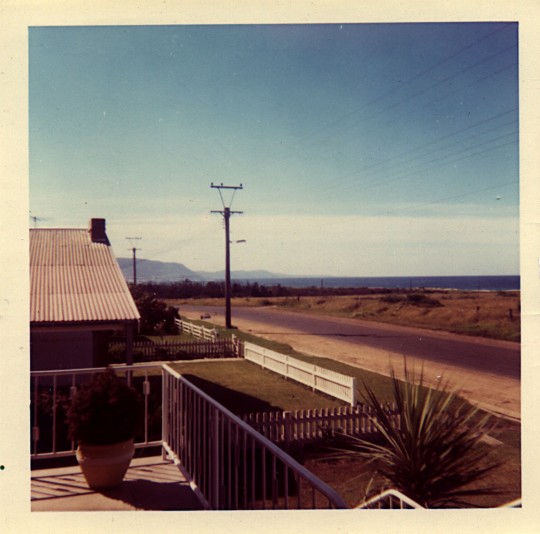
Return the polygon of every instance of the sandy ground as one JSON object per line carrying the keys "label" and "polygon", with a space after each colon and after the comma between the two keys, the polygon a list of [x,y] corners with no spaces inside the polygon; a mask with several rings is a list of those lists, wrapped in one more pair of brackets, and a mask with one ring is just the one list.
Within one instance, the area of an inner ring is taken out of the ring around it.
{"label": "sandy ground", "polygon": [[[440,379],[448,381],[449,385],[457,389],[463,397],[485,410],[520,421],[520,380],[483,372],[478,372],[456,366],[437,363],[411,358],[407,358],[407,365],[418,370],[423,363],[425,383],[435,385]],[[293,330],[281,328],[279,333],[267,334],[268,324],[235,318],[235,325],[241,330],[272,340],[288,344],[298,352],[315,356],[335,359],[347,364],[389,376],[392,366],[398,374],[403,367],[403,359],[402,355],[365,346],[360,349],[357,345],[344,340],[338,340],[316,335],[304,336]],[[209,320],[220,326],[224,326],[224,316],[217,314]],[[474,342],[490,345],[504,342],[474,338]],[[184,314],[196,320],[199,314],[194,312]],[[454,334],[441,334],[441,336],[454,336]],[[350,319],[342,319],[345,323]]]}

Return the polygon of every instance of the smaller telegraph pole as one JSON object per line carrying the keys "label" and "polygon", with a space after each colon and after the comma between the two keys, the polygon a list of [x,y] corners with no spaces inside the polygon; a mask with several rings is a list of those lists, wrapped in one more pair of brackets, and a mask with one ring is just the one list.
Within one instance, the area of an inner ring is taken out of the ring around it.
{"label": "smaller telegraph pole", "polygon": [[132,248],[129,250],[132,250],[133,264],[133,281],[134,285],[137,285],[137,281],[136,262],[136,251],[142,249],[138,249],[134,246],[133,245],[132,241],[141,239],[141,237],[126,237],[130,242],[132,244]]}
{"label": "smaller telegraph pole", "polygon": [[[231,315],[231,289],[230,266],[230,238],[229,234],[230,230],[230,216],[233,214],[241,214],[244,212],[235,211],[231,211],[232,201],[237,190],[243,189],[243,185],[235,186],[227,186],[222,183],[219,185],[215,185],[211,182],[211,188],[218,189],[223,205],[223,211],[211,211],[211,213],[219,213],[224,217],[225,235],[225,316],[225,324],[227,329],[232,328]],[[233,190],[233,195],[228,206],[226,204],[223,198],[222,191],[224,189]]]}

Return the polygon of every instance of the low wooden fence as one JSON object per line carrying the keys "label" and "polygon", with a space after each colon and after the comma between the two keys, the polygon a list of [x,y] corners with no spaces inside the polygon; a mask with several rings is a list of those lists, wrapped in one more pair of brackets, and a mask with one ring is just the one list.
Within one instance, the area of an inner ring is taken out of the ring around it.
{"label": "low wooden fence", "polygon": [[244,346],[244,358],[285,377],[296,381],[338,399],[346,401],[352,406],[357,405],[356,378],[345,375],[298,359],[291,356],[281,354],[271,350],[246,342]]}
{"label": "low wooden fence", "polygon": [[219,332],[215,329],[211,329],[200,326],[190,322],[184,321],[181,319],[175,319],[175,323],[180,333],[184,332],[189,334],[196,338],[203,339],[209,341],[216,341],[219,337]]}
{"label": "low wooden fence", "polygon": [[235,357],[243,357],[244,351],[243,343],[239,338],[234,335],[229,338],[220,337],[220,332],[216,329],[211,329],[180,319],[175,319],[175,325],[177,326],[179,333],[186,333],[196,338],[211,341],[216,341],[229,340],[232,342],[234,349]]}
{"label": "low wooden fence", "polygon": [[[154,342],[150,340],[142,340],[134,341],[133,346],[134,361],[138,363],[147,362],[185,360],[209,358],[233,358],[238,357],[238,349],[237,344],[231,338],[223,338],[212,341],[201,340],[185,341],[166,341]],[[113,364],[117,358],[120,363],[125,359],[125,341],[113,341],[109,343],[109,357]]]}
{"label": "low wooden fence", "polygon": [[[372,412],[366,405],[358,405],[353,407],[349,406],[341,406],[319,409],[245,414],[242,419],[272,442],[283,444],[287,446],[295,442],[304,442],[329,438],[337,434],[343,434],[355,436],[379,433]],[[394,405],[388,409],[392,423],[399,429],[400,417]]]}

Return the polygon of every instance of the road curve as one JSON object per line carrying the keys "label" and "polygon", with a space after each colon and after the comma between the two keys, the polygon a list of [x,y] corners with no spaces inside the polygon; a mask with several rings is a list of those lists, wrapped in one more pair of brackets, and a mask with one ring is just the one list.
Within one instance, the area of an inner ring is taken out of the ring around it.
{"label": "road curve", "polygon": [[[257,329],[257,335],[277,335],[285,333],[289,336],[311,336],[346,341],[359,347],[368,347],[389,353],[397,354],[439,364],[445,364],[469,370],[520,380],[520,344],[438,332],[421,329],[378,323],[287,311],[273,307],[254,308],[248,307],[238,307],[233,309],[233,322],[251,321],[265,326]],[[214,306],[182,306],[179,311],[193,316],[208,312],[217,320],[223,316],[223,307]]]}

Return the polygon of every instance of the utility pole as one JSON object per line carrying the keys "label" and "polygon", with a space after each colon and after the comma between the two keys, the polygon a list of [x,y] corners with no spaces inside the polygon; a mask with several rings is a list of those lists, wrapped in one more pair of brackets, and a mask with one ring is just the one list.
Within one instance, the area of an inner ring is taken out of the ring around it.
{"label": "utility pole", "polygon": [[130,240],[131,245],[132,244],[132,248],[129,250],[132,250],[133,258],[133,281],[134,285],[137,285],[136,261],[136,251],[142,249],[138,249],[131,243],[134,240],[139,240],[142,238],[140,237],[126,237],[126,239]]}
{"label": "utility pole", "polygon": [[[227,186],[222,183],[219,185],[215,185],[211,182],[211,188],[218,189],[223,206],[223,211],[211,211],[211,213],[219,213],[224,217],[225,235],[225,325],[227,329],[232,328],[231,315],[231,290],[230,267],[230,216],[233,214],[241,214],[244,212],[235,211],[231,211],[231,205],[237,190],[243,189],[243,185],[235,186]],[[233,194],[228,206],[226,205],[221,191],[225,189],[232,190]]]}

